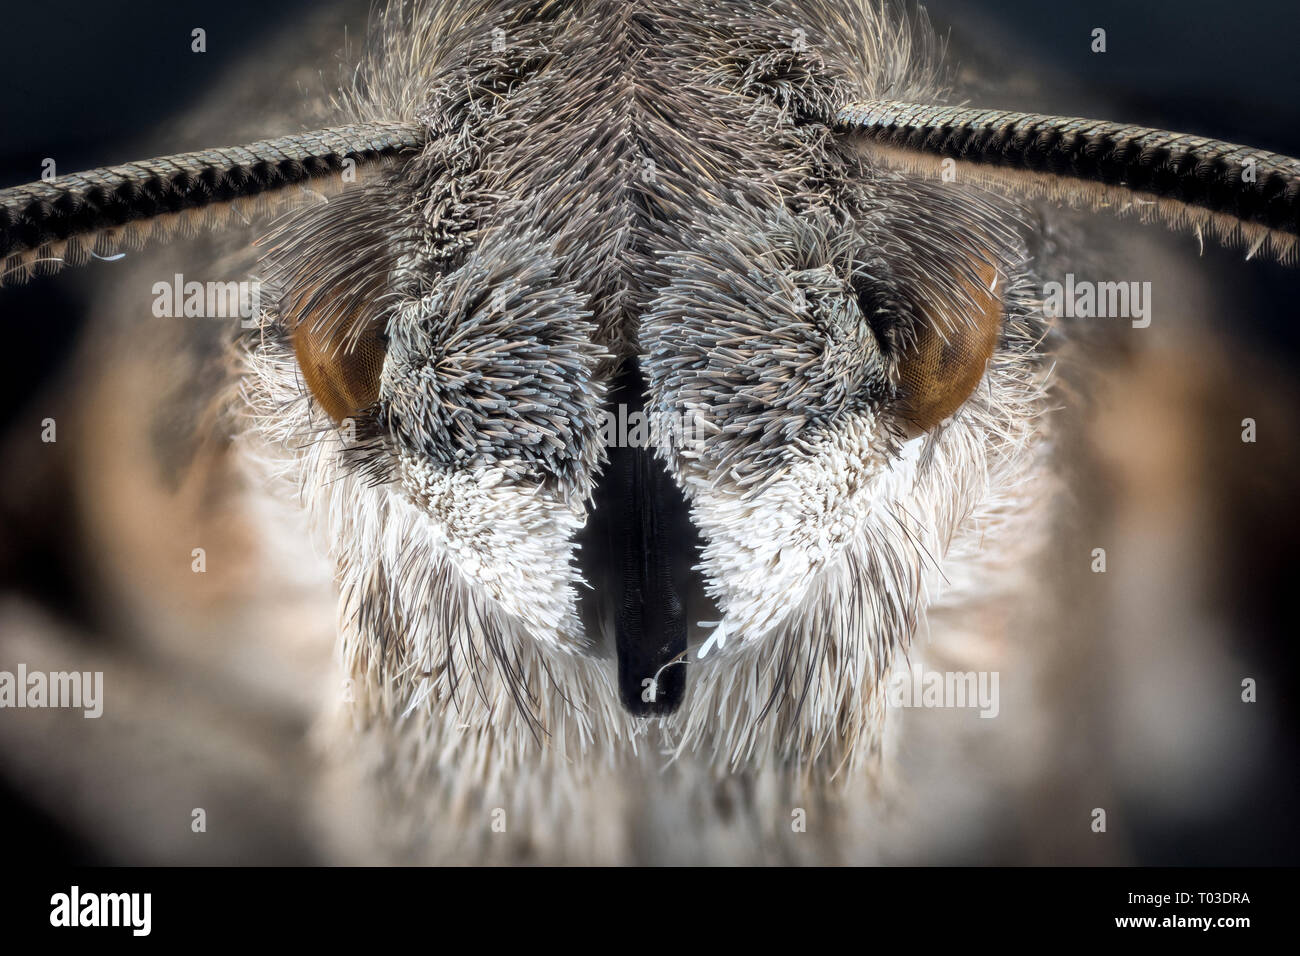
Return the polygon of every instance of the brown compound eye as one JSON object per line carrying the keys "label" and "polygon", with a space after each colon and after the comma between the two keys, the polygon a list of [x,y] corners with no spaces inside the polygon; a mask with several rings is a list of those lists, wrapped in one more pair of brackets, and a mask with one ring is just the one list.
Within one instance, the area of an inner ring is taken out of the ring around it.
{"label": "brown compound eye", "polygon": [[938,296],[926,296],[920,311],[922,320],[919,332],[900,352],[897,365],[898,399],[896,410],[900,417],[915,429],[914,434],[931,430],[954,413],[978,385],[1000,337],[1003,318],[1003,302],[998,292],[999,274],[993,265],[979,260],[970,270],[959,273],[960,295],[940,306]]}
{"label": "brown compound eye", "polygon": [[382,316],[377,316],[357,322],[340,313],[341,297],[327,293],[306,295],[297,300],[306,307],[290,320],[293,346],[302,375],[314,398],[337,425],[366,409],[377,400],[386,351]]}

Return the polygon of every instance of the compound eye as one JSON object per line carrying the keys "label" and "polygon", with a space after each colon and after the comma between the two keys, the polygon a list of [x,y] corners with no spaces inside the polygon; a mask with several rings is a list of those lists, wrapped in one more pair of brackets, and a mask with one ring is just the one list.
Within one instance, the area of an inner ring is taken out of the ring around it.
{"label": "compound eye", "polygon": [[382,317],[375,317],[358,322],[336,309],[340,303],[334,296],[326,295],[304,296],[299,302],[306,302],[308,307],[291,320],[293,346],[302,375],[313,396],[337,425],[371,406],[377,400],[386,351]]}
{"label": "compound eye", "polygon": [[1003,321],[1003,302],[998,292],[999,274],[993,265],[979,260],[956,274],[958,296],[923,295],[920,310],[921,321],[916,335],[900,347],[897,368],[898,394],[896,413],[918,433],[929,431],[952,415],[976,388],[999,340]]}

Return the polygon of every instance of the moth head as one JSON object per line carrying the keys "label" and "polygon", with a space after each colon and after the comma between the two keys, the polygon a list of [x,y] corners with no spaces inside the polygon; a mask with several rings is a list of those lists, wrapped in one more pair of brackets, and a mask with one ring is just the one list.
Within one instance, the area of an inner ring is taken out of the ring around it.
{"label": "moth head", "polygon": [[[307,496],[332,532],[350,624],[379,638],[351,652],[451,694],[455,666],[485,653],[527,701],[545,669],[580,653],[618,662],[622,701],[636,712],[665,712],[682,700],[679,690],[637,711],[638,688],[678,661],[725,644],[713,660],[753,662],[773,692],[797,686],[835,656],[845,701],[880,674],[914,629],[945,550],[983,502],[994,515],[1027,478],[1024,449],[1043,390],[1036,349],[1042,333],[1018,201],[1027,195],[1121,210],[1139,204],[1153,215],[1287,258],[1300,231],[1300,162],[1258,150],[1129,125],[874,99],[843,107],[842,85],[807,83],[801,53],[768,51],[763,77],[714,100],[722,145],[678,139],[648,181],[614,163],[583,165],[580,147],[527,151],[564,120],[578,130],[592,110],[555,95],[472,156],[447,109],[487,118],[525,82],[546,91],[548,56],[520,23],[484,69],[446,76],[396,122],[369,122],[94,171],[0,191],[0,255],[7,281],[196,227],[233,224],[282,200],[339,186],[329,201],[298,211],[263,243],[273,306],[249,343],[256,374],[268,382],[263,417],[292,416]],[[566,208],[574,186],[674,222],[621,260],[600,225],[608,203]],[[721,186],[766,172],[785,186],[813,154],[829,201],[792,203],[736,197]],[[653,435],[647,450],[610,447],[605,429],[614,402],[648,413]],[[729,157],[712,192],[686,189],[691,162],[708,152]],[[768,125],[746,123],[740,97],[765,95]],[[475,187],[489,167],[503,174],[495,194]],[[636,274],[622,289],[606,280],[622,269]],[[555,650],[559,657],[528,656],[533,645]],[[583,603],[587,584],[607,602]]]}

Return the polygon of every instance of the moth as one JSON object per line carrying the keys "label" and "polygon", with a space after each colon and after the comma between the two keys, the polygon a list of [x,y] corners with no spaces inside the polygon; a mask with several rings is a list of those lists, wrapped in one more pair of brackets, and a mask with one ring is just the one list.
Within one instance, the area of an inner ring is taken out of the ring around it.
{"label": "moth", "polygon": [[[247,488],[302,512],[275,517],[282,539],[323,556],[338,658],[317,732],[329,768],[311,779],[339,857],[430,860],[867,859],[882,826],[874,790],[888,771],[890,692],[942,612],[968,629],[992,595],[1014,605],[1025,593],[1051,498],[1054,353],[1063,323],[1045,307],[1040,205],[1140,214],[1261,255],[1294,261],[1300,218],[1300,161],[1258,149],[1125,124],[952,104],[926,27],[863,2],[449,0],[395,5],[379,18],[376,45],[325,128],[72,174],[0,191],[0,258],[5,282],[276,216],[258,242],[257,303],[223,354],[226,372],[203,426],[225,437]],[[821,819],[818,841],[780,845],[802,814]],[[995,716],[990,683],[968,685]]]}

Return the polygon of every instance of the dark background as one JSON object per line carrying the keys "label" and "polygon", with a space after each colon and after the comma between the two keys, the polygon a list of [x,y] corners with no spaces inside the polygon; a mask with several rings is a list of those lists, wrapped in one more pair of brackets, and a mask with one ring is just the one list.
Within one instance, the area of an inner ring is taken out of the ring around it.
{"label": "dark background", "polygon": [[[0,37],[0,75],[5,93],[0,104],[0,188],[39,179],[44,157],[54,158],[61,174],[145,158],[137,154],[142,142],[167,142],[166,129],[263,39],[291,26],[295,18],[314,6],[303,0],[226,0],[220,4],[137,0],[118,5],[75,1],[56,4],[5,2]],[[94,310],[90,295],[103,263],[93,262],[84,268],[42,278],[6,291],[0,314],[41,314],[43,324],[5,324],[6,346],[0,360],[0,431],[23,398],[41,385],[66,357],[81,322]],[[191,30],[206,29],[206,53],[191,52]],[[177,143],[159,149],[178,152],[227,143]]]}

